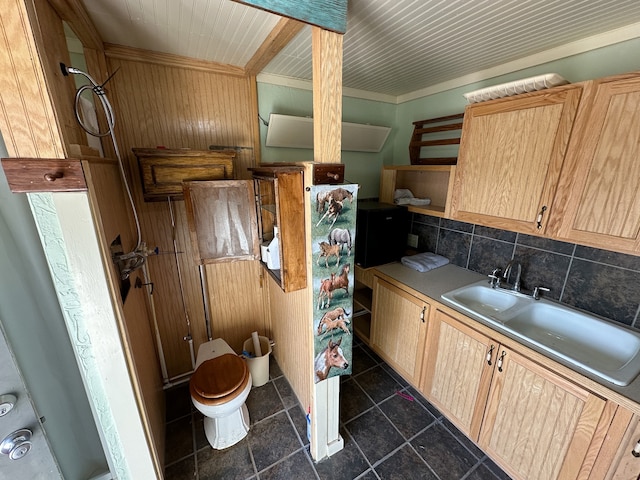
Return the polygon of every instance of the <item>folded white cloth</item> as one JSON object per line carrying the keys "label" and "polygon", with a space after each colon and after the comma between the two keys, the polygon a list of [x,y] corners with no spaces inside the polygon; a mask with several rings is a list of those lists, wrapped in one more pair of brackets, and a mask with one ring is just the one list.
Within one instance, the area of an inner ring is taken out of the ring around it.
{"label": "folded white cloth", "polygon": [[401,263],[406,266],[421,272],[425,272],[445,265],[449,263],[449,261],[446,257],[430,252],[425,252],[410,256],[405,256],[401,258]]}
{"label": "folded white cloth", "polygon": [[396,189],[394,192],[394,200],[396,201],[400,199],[410,199],[414,197],[413,193],[408,189]]}

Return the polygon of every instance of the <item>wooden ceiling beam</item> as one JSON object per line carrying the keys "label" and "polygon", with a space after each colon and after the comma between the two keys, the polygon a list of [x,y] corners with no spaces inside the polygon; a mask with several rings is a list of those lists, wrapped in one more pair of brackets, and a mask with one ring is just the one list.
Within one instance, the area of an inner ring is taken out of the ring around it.
{"label": "wooden ceiling beam", "polygon": [[305,23],[335,32],[341,34],[346,33],[347,19],[347,0],[307,0],[303,1],[297,0],[233,0],[239,3],[264,10],[279,15],[299,20]]}
{"label": "wooden ceiling beam", "polygon": [[276,25],[258,49],[244,67],[246,75],[251,76],[257,75],[301,30],[305,25],[304,23],[284,16]]}

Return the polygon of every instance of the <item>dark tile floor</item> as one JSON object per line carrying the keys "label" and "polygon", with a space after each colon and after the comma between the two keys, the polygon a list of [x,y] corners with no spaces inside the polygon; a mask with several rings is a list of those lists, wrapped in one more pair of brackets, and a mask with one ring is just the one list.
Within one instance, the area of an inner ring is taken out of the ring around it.
{"label": "dark tile floor", "polygon": [[486,480],[509,479],[502,471],[422,397],[363,343],[356,339],[353,355],[353,376],[342,377],[340,410],[341,432],[345,442],[344,449],[322,462],[314,463],[310,457],[304,413],[287,381],[272,356],[270,364],[270,380],[264,386],[252,389],[247,401],[251,422],[251,429],[247,437],[233,447],[220,451],[211,449],[204,435],[202,415],[191,406],[187,383],[167,390],[166,480],[251,479],[259,480],[324,479],[330,480],[367,479]]}

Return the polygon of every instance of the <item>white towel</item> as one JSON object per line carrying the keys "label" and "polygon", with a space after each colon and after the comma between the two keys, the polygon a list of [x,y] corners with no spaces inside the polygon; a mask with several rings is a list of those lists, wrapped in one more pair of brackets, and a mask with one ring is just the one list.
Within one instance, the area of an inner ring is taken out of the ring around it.
{"label": "white towel", "polygon": [[405,256],[401,258],[401,263],[406,266],[421,272],[426,272],[445,265],[449,263],[449,261],[446,257],[430,252],[425,252],[410,256]]}

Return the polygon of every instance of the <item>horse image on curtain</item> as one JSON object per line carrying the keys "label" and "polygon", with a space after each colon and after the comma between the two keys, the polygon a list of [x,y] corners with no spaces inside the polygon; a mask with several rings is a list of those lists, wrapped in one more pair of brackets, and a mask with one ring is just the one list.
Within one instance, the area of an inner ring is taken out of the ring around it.
{"label": "horse image on curtain", "polygon": [[334,376],[351,374],[353,331],[351,319],[353,310],[354,266],[357,202],[358,184],[341,185],[316,185],[311,188],[312,236],[312,247],[313,263],[312,276],[314,299],[314,307],[313,324],[315,357],[314,370],[316,383]]}

